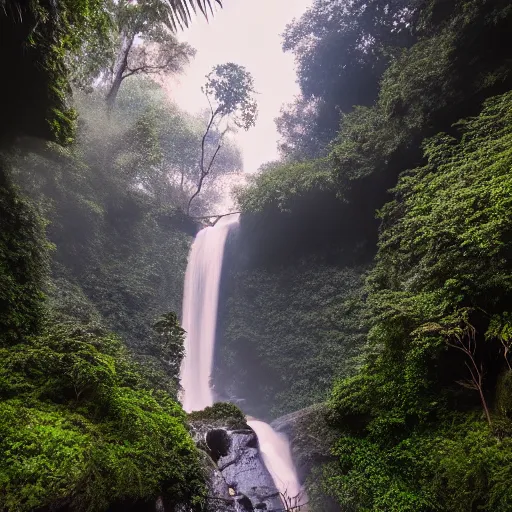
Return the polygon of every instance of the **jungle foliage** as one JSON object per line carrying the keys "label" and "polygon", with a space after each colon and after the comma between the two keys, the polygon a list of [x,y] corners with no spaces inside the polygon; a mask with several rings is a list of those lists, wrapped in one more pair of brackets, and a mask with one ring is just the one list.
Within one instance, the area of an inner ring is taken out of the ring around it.
{"label": "jungle foliage", "polygon": [[[510,261],[511,226],[509,215],[512,187],[510,172],[512,161],[512,93],[488,99],[480,116],[458,123],[461,133],[458,139],[441,133],[424,144],[427,165],[403,174],[394,190],[394,198],[380,213],[383,222],[376,264],[367,281],[370,322],[369,340],[374,352],[358,375],[336,384],[330,402],[331,418],[343,432],[333,451],[337,461],[326,469],[327,486],[344,507],[366,510],[473,510],[504,511],[510,508],[512,501],[506,482],[512,470],[510,400],[510,362],[508,358],[511,268]],[[482,375],[482,397],[479,397],[478,372]],[[489,423],[484,420],[485,404],[490,410]]]}
{"label": "jungle foliage", "polygon": [[342,375],[348,376],[351,372],[355,357],[365,338],[360,305],[364,266],[347,268],[318,258],[306,258],[294,264],[271,269],[237,268],[228,279],[233,280],[233,288],[225,293],[230,297],[221,309],[219,345],[215,366],[214,379],[216,392],[231,400],[242,399],[240,404],[246,413],[261,418],[274,418],[324,400],[334,379]]}
{"label": "jungle foliage", "polygon": [[[80,117],[76,143],[65,149],[54,144],[28,140],[10,158],[12,176],[39,207],[40,215],[49,221],[47,232],[49,239],[55,246],[51,259],[52,281],[47,288],[53,307],[70,320],[93,321],[117,332],[152,376],[155,386],[164,387],[176,397],[177,390],[175,361],[161,355],[160,340],[151,327],[158,316],[168,311],[180,311],[186,259],[195,226],[182,212],[196,176],[202,136],[200,121],[182,112],[165,98],[160,88],[150,81],[134,79],[119,92],[117,109],[108,116],[101,95],[76,95],[76,104]],[[238,169],[240,158],[238,150],[227,142],[218,154],[218,163],[197,202],[199,212],[217,198],[213,180],[221,173]],[[214,139],[207,141],[206,151],[212,151]]]}
{"label": "jungle foliage", "polygon": [[7,510],[26,511],[47,507],[68,507],[72,510],[97,511],[125,503],[152,503],[161,495],[171,505],[200,503],[203,491],[199,456],[185,426],[185,416],[178,404],[164,392],[155,392],[142,376],[137,364],[131,359],[119,338],[98,328],[79,324],[59,324],[51,316],[39,336],[25,338],[22,342],[0,347],[0,418],[0,508]]}
{"label": "jungle foliage", "polygon": [[[216,391],[261,416],[272,416],[325,399],[330,388],[326,418],[335,434],[330,461],[315,470],[309,481],[310,508],[321,510],[324,493],[346,511],[455,512],[505,512],[512,508],[511,256],[512,80],[512,7],[508,0],[420,0],[416,2],[316,0],[306,14],[285,30],[284,48],[296,56],[301,94],[278,120],[284,162],[271,164],[237,195],[243,214],[237,241],[228,249],[231,272],[223,282],[224,307],[220,317]],[[69,102],[71,72],[80,86],[95,84],[99,71],[114,77],[131,16],[142,10],[158,15],[147,38],[157,53],[129,55],[128,74],[140,63],[153,66],[178,25],[189,21],[194,4],[205,13],[208,1],[97,2],[88,0],[23,2],[0,0],[0,55],[11,80],[3,80],[0,176],[0,510],[122,510],[139,505],[152,507],[159,496],[172,508],[200,509],[205,496],[199,458],[186,427],[186,417],[176,401],[183,332],[171,311],[179,309],[186,253],[194,227],[181,212],[197,179],[197,154],[188,150],[204,143],[215,153],[215,137],[202,139],[203,130],[167,101],[156,83],[131,77],[116,93],[116,107],[107,116],[102,89]],[[219,403],[201,414],[211,419],[243,418],[236,407]],[[221,169],[236,171],[240,155],[228,146]],[[213,186],[194,206],[200,214],[216,198]],[[80,52],[88,56],[85,68],[73,67]],[[15,139],[34,136],[70,146],[26,139],[14,145]],[[178,71],[180,62],[164,60],[169,70]]]}
{"label": "jungle foliage", "polygon": [[155,339],[163,361],[170,356],[175,364],[174,375],[157,367],[156,380],[147,365],[137,361],[118,337],[104,328],[105,322],[80,286],[60,277],[54,280],[51,301],[43,294],[49,287],[49,250],[53,248],[44,235],[44,224],[34,205],[21,197],[4,174],[1,208],[6,208],[2,217],[1,274],[0,388],[0,509],[26,511],[37,509],[97,511],[137,505],[152,505],[159,496],[171,507],[182,505],[199,508],[204,497],[203,478],[199,456],[185,425],[185,415],[175,400],[177,372],[182,352],[182,333],[175,316],[163,317],[156,325]]}
{"label": "jungle foliage", "polygon": [[[512,499],[506,483],[511,471],[510,362],[511,205],[512,59],[506,40],[512,26],[511,3],[479,0],[443,1],[430,0],[413,4],[404,13],[403,40],[394,45],[394,29],[369,15],[383,8],[392,18],[401,12],[399,3],[355,2],[336,12],[341,3],[316,1],[307,15],[287,31],[285,43],[296,54],[303,97],[317,103],[316,119],[287,117],[288,147],[283,146],[284,163],[270,165],[237,195],[243,211],[240,239],[247,245],[246,229],[255,237],[242,264],[248,265],[233,286],[231,311],[226,312],[224,343],[231,343],[225,357],[245,381],[238,347],[286,378],[291,354],[303,347],[299,361],[293,359],[292,387],[321,355],[327,340],[325,310],[316,300],[316,292],[334,282],[336,313],[330,317],[341,334],[332,339],[340,361],[344,359],[343,343],[358,324],[360,334],[346,355],[359,354],[352,366],[330,372],[324,360],[308,378],[309,386],[286,395],[259,392],[276,413],[290,401],[297,405],[317,381],[331,374],[336,381],[328,401],[328,422],[339,431],[330,462],[309,476],[313,510],[323,510],[321,494],[328,494],[346,511],[505,511],[511,508]],[[362,56],[351,63],[361,64],[360,75],[330,72],[344,65],[341,38],[347,30],[335,20],[349,12],[354,5],[363,15],[351,14],[353,37],[368,43],[353,46]],[[310,257],[313,271],[321,270],[318,262],[335,254],[329,262],[337,270],[309,283],[297,262]],[[326,132],[321,106],[339,106],[337,133]],[[328,86],[340,95],[363,92],[372,86],[373,94],[349,104],[327,95]],[[301,334],[314,325],[320,339],[310,338],[305,346],[294,327],[301,325]],[[358,277],[359,285],[344,288],[340,282],[348,272]],[[251,375],[250,383],[266,382],[269,371]],[[355,317],[342,306],[356,294]],[[315,68],[323,80],[308,80],[308,73]],[[352,76],[360,77],[342,88],[339,81]],[[312,143],[312,153],[295,151]],[[323,16],[333,21],[334,28],[320,21]],[[280,289],[292,290],[283,302]],[[260,345],[268,347],[265,353],[256,351]],[[365,71],[364,62],[374,63]],[[309,88],[325,87],[312,93]]]}
{"label": "jungle foliage", "polygon": [[[200,129],[173,106],[141,101],[156,85],[145,83],[142,95],[126,90],[125,105],[113,123],[88,124],[86,113],[105,121],[105,109],[98,109],[94,96],[80,100],[73,106],[83,114],[78,124],[70,100],[70,62],[89,36],[106,37],[111,27],[103,9],[108,2],[20,2],[0,1],[0,52],[11,77],[2,83],[0,151],[0,509],[13,511],[46,510],[100,511],[107,510],[154,509],[159,498],[168,510],[201,510],[206,494],[201,459],[186,426],[186,417],[176,399],[179,367],[183,351],[183,332],[174,313],[158,316],[179,306],[183,268],[191,227],[178,212],[179,199],[166,208],[168,201],[154,191],[179,191],[179,183],[156,187],[164,149],[183,160],[187,158],[184,149],[169,151],[169,145],[200,137]],[[175,21],[189,21],[192,2],[173,2]],[[154,110],[162,117],[173,111],[172,136],[165,136]],[[209,1],[193,2],[204,11]],[[146,157],[152,166],[144,169],[141,164]],[[67,149],[48,140],[68,144]]]}

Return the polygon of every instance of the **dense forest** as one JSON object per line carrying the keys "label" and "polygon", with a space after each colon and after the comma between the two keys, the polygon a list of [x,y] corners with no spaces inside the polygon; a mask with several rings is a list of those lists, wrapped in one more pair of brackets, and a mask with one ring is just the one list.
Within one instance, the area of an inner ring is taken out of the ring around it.
{"label": "dense forest", "polygon": [[[11,72],[2,85],[0,229],[0,510],[153,510],[158,498],[170,511],[181,505],[190,510],[203,510],[206,490],[202,459],[188,431],[183,410],[177,400],[180,362],[183,356],[183,332],[174,311],[180,312],[186,257],[197,226],[188,213],[200,215],[217,199],[220,185],[210,178],[239,171],[241,154],[229,139],[223,140],[216,123],[205,132],[203,116],[197,119],[180,110],[165,94],[157,78],[180,71],[194,50],[176,39],[175,30],[190,21],[193,6],[183,2],[172,6],[158,2],[126,3],[83,0],[78,2],[2,2],[0,13],[1,56]],[[189,202],[201,174],[197,162],[201,157],[210,164],[201,195]],[[119,83],[106,78],[112,69],[117,69]],[[207,87],[224,71],[220,68],[212,72]],[[148,44],[133,45],[136,38]]]}
{"label": "dense forest", "polygon": [[[295,56],[302,95],[285,107],[277,121],[281,137],[281,161],[267,164],[237,196],[242,215],[239,249],[229,270],[233,282],[226,287],[215,382],[226,398],[239,399],[252,413],[272,418],[324,401],[327,408],[313,408],[299,428],[309,433],[309,441],[295,435],[302,451],[317,451],[317,462],[309,473],[309,497],[320,511],[332,506],[321,498],[326,493],[345,511],[503,511],[512,509],[509,487],[512,456],[510,441],[510,226],[512,152],[512,54],[507,40],[512,28],[512,6],[506,1],[342,2],[320,0],[285,30],[283,47]],[[322,415],[332,430],[320,449],[315,437],[326,435]]]}
{"label": "dense forest", "polygon": [[[282,37],[284,51],[294,55],[300,94],[283,107],[277,120],[280,158],[264,165],[233,193],[241,217],[239,229],[229,240],[224,262],[212,383],[219,400],[237,403],[245,414],[264,419],[301,418],[288,432],[296,460],[309,459],[303,472],[311,512],[339,511],[454,512],[512,510],[512,301],[512,49],[512,4],[507,0],[313,0],[307,11],[288,25]],[[232,63],[215,65],[202,86],[211,108],[196,117],[179,108],[163,85],[166,78],[182,72],[196,51],[175,35],[198,14],[215,23],[213,1],[0,0],[0,53],[7,75],[2,82],[0,136],[0,511],[150,511],[224,510],[209,503],[204,450],[193,441],[191,424],[225,410],[243,425],[243,416],[236,408],[220,407],[186,415],[179,402],[184,336],[179,320],[187,255],[203,217],[209,218],[242,168],[242,156],[230,132],[252,128],[258,115],[253,80],[247,69]]]}

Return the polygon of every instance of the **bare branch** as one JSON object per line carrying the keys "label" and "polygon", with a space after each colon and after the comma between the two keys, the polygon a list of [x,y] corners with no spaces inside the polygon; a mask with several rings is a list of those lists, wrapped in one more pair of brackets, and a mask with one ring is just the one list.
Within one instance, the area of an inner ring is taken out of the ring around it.
{"label": "bare branch", "polygon": [[239,211],[234,211],[236,212],[232,212],[221,214],[216,214],[201,216],[191,216],[190,218],[198,220],[207,220],[211,218],[220,218],[231,215],[236,214],[240,214],[243,212]]}
{"label": "bare branch", "polygon": [[476,330],[466,319],[464,329],[450,333],[450,335],[456,339],[456,342],[450,341],[450,338],[446,339],[446,344],[451,347],[459,350],[466,354],[472,366],[465,360],[465,365],[468,369],[471,377],[471,381],[457,381],[458,384],[466,388],[478,391],[480,396],[481,401],[489,426],[491,426],[492,422],[489,409],[485,397],[483,389],[483,376],[484,372],[482,362],[479,366],[475,360],[476,344]]}
{"label": "bare branch", "polygon": [[187,206],[187,216],[190,212],[191,202],[198,196],[201,191],[204,180],[209,173],[216,157],[222,145],[219,144],[206,170],[204,166],[205,154],[205,145],[207,137],[213,125],[215,119],[220,112],[220,105],[216,110],[212,112],[209,122],[205,131],[202,138],[201,145],[201,155],[199,164],[201,173],[196,191],[194,193],[189,200]]}
{"label": "bare branch", "polygon": [[162,71],[166,69],[167,68],[167,64],[164,64],[160,65],[143,65],[138,67],[134,69],[126,68],[128,69],[128,73],[123,74],[122,80],[123,79],[124,79],[135,74],[143,72],[146,73],[150,73],[156,71]]}

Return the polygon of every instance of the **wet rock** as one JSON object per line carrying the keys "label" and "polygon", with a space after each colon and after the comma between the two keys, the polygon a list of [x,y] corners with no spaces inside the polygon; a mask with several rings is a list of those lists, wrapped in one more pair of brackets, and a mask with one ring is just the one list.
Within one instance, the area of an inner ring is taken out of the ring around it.
{"label": "wet rock", "polygon": [[260,456],[257,436],[250,427],[237,430],[221,427],[219,423],[211,424],[205,424],[193,423],[191,432],[198,447],[202,449],[205,457],[204,465],[208,478],[208,512],[275,512],[283,510],[281,499],[271,477]]}
{"label": "wet rock", "polygon": [[[271,477],[260,456],[256,434],[251,429],[234,431],[230,432],[231,444],[228,454],[220,458],[218,462],[219,469],[228,485],[233,488],[238,495],[243,495],[251,504],[254,509],[265,511],[277,510],[282,509],[280,497]],[[242,504],[247,511],[247,500],[242,500]]]}
{"label": "wet rock", "polygon": [[204,459],[203,464],[207,477],[208,496],[206,510],[208,512],[238,512],[235,499],[230,492],[230,489],[223,476],[215,463],[209,455],[203,452]]}
{"label": "wet rock", "polygon": [[245,496],[243,496],[237,500],[238,507],[240,512],[253,512],[254,508],[249,498]]}
{"label": "wet rock", "polygon": [[221,456],[228,456],[231,445],[231,439],[227,431],[223,429],[214,429],[207,432],[205,440],[207,446],[210,451],[211,456],[213,460],[217,462]]}

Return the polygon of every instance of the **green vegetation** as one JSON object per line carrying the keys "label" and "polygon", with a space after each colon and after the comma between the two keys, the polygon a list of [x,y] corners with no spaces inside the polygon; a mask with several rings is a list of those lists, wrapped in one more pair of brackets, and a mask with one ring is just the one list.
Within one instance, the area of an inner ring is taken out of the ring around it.
{"label": "green vegetation", "polygon": [[[404,11],[401,2],[355,2],[337,12],[334,2],[319,1],[285,33],[285,46],[297,59],[302,96],[281,118],[283,162],[268,164],[237,197],[244,213],[242,220],[234,282],[223,291],[230,298],[222,320],[222,352],[218,362],[227,396],[243,388],[251,403],[276,415],[323,399],[322,391],[335,381],[327,406],[327,421],[338,432],[331,448],[331,460],[312,469],[308,481],[312,510],[325,510],[326,495],[346,511],[509,511],[512,500],[507,484],[512,468],[510,399],[511,257],[512,81],[511,53],[505,42],[512,23],[511,3],[476,0],[418,2]],[[332,286],[332,295],[321,295]]]}
{"label": "green vegetation", "polygon": [[273,210],[279,212],[289,212],[294,205],[293,201],[309,201],[309,206],[315,205],[319,200],[318,195],[311,199],[307,196],[313,191],[317,194],[331,191],[333,187],[332,174],[329,166],[322,160],[315,161],[293,162],[287,165],[277,165],[260,174],[251,177],[251,188],[243,188],[237,191],[237,199],[244,212],[261,212],[267,210]]}
{"label": "green vegetation", "polygon": [[[507,212],[510,208],[512,185],[510,174],[512,162],[512,93],[489,99],[478,117],[459,123],[462,133],[459,140],[441,134],[425,143],[427,165],[404,174],[394,191],[395,200],[384,207],[381,213],[383,224],[376,264],[368,279],[368,304],[371,314],[369,339],[375,353],[356,377],[341,381],[335,386],[330,403],[332,419],[344,431],[334,450],[337,461],[326,470],[328,487],[343,506],[362,506],[364,510],[384,509],[409,510],[509,510],[512,500],[506,482],[512,470],[511,422],[508,398],[511,367],[502,346],[508,343],[511,271],[509,256],[511,224]],[[490,409],[489,424],[484,419],[486,406]]]}
{"label": "green vegetation", "polygon": [[234,404],[227,402],[216,402],[211,406],[199,411],[192,412],[188,414],[188,420],[193,423],[195,422],[199,422],[216,425],[221,425],[230,428],[242,428],[246,427],[246,423],[245,414]]}
{"label": "green vegetation", "polygon": [[148,388],[118,338],[108,333],[76,325],[60,325],[52,322],[40,336],[1,349],[0,386],[1,408],[0,437],[0,480],[1,484],[0,505],[2,509],[22,511],[57,504],[66,504],[74,510],[98,511],[126,500],[150,502],[161,495],[172,504],[195,502],[199,506],[203,490],[198,454],[184,424],[185,416],[178,404],[163,393],[154,393]]}
{"label": "green vegetation", "polygon": [[[48,263],[47,250],[43,222],[35,215],[32,207],[27,201],[19,196],[17,190],[5,176],[0,175],[0,237],[0,340],[15,340],[22,336],[39,330],[41,309],[43,305],[43,295],[41,291]],[[3,168],[4,161],[0,159],[0,164]]]}
{"label": "green vegetation", "polygon": [[[109,119],[96,94],[76,97],[73,109],[70,103],[70,68],[86,42],[106,42],[112,31],[108,2],[43,2],[0,2],[1,57],[12,78],[4,82],[0,140],[0,509],[8,511],[51,510],[94,511],[154,507],[159,497],[167,509],[201,510],[206,496],[205,478],[200,455],[186,427],[186,416],[176,400],[179,368],[183,354],[183,332],[174,313],[161,314],[180,307],[182,279],[193,224],[180,211],[191,167],[187,162],[195,159],[202,133],[197,121],[186,116],[164,99],[156,83],[133,81],[133,88],[126,87],[117,113]],[[176,24],[187,22],[196,5],[204,12],[209,2],[177,1],[165,11]],[[238,151],[227,146],[223,157],[227,172],[237,165]],[[165,180],[164,170],[178,161],[182,181]]]}
{"label": "green vegetation", "polygon": [[[7,178],[1,192],[6,215],[2,215],[1,275],[2,305],[0,345],[0,509],[21,511],[47,507],[68,507],[72,510],[104,510],[127,503],[151,504],[161,495],[169,507],[180,504],[200,508],[205,493],[200,458],[185,425],[186,416],[175,400],[179,367],[183,351],[183,333],[173,313],[159,319],[145,347],[132,342],[136,355],[134,359],[119,338],[106,330],[104,325],[121,326],[106,315],[111,296],[102,301],[99,295],[86,296],[91,289],[83,278],[83,265],[92,265],[87,260],[101,246],[102,210],[81,196],[91,181],[84,180],[83,167],[73,165],[69,152],[55,147],[43,157],[34,153],[23,158],[40,166],[27,165],[25,179],[34,179],[46,193],[45,212],[56,219],[49,229],[58,244],[57,249],[44,238],[44,225],[34,206],[20,197]],[[146,310],[132,323],[147,331],[157,314]],[[54,250],[54,280],[49,282],[49,248]],[[117,306],[119,312],[131,305],[128,297]],[[127,286],[116,275],[118,287]],[[50,300],[45,300],[44,287],[50,294]],[[189,246],[183,241],[183,256]],[[80,233],[75,231],[82,221]],[[69,184],[81,184],[74,189]]]}
{"label": "green vegetation", "polygon": [[350,373],[358,350],[364,341],[364,330],[361,317],[361,297],[364,267],[350,268],[329,264],[318,259],[309,258],[295,264],[268,270],[241,270],[233,275],[234,287],[225,306],[223,332],[216,357],[215,386],[222,396],[243,399],[241,403],[246,412],[258,418],[276,417],[302,408],[327,398],[327,394],[335,378]]}
{"label": "green vegetation", "polygon": [[[170,395],[150,382],[147,368],[136,363],[118,338],[100,326],[97,313],[78,287],[73,288],[62,280],[55,282],[60,294],[55,296],[52,310],[47,309],[42,291],[47,275],[47,252],[49,244],[43,236],[43,225],[28,202],[17,197],[17,192],[7,180],[2,191],[2,205],[9,214],[2,216],[2,250],[1,254],[2,316],[0,345],[0,509],[22,511],[45,507],[68,507],[73,510],[104,510],[130,499],[132,503],[150,503],[160,496],[170,505],[183,504],[200,507],[204,495],[203,478],[198,454],[185,426],[185,414]],[[162,353],[173,355],[172,347],[182,347],[182,333],[173,315],[164,318],[156,324]],[[174,363],[179,366],[180,351]]]}
{"label": "green vegetation", "polygon": [[[296,444],[305,454],[311,445],[315,456],[301,456],[313,510],[332,510],[334,502],[346,512],[506,512],[512,508],[512,299],[512,56],[510,52],[512,9],[509,0],[357,0],[347,3],[318,0],[284,31],[284,49],[295,54],[301,93],[277,120],[283,161],[268,164],[236,195],[243,214],[237,239],[229,240],[223,283],[214,379],[216,391],[258,417],[272,417],[323,401],[297,416]],[[252,78],[238,65],[216,66],[204,90],[213,101],[203,120],[183,114],[148,76],[178,72],[194,50],[178,42],[173,31],[189,21],[196,6],[204,14],[213,1],[100,2],[96,0],[0,1],[0,56],[9,76],[1,98],[0,159],[0,510],[52,510],[97,511],[150,506],[160,497],[169,510],[200,510],[207,497],[201,458],[187,429],[186,421],[244,426],[244,412],[228,402],[186,416],[177,402],[184,333],[174,312],[180,309],[186,257],[196,225],[187,213],[206,214],[219,197],[214,178],[240,169],[239,150],[224,141],[224,127],[217,122],[230,113],[239,127],[248,128],[255,122]],[[79,89],[71,102],[70,82]]]}

